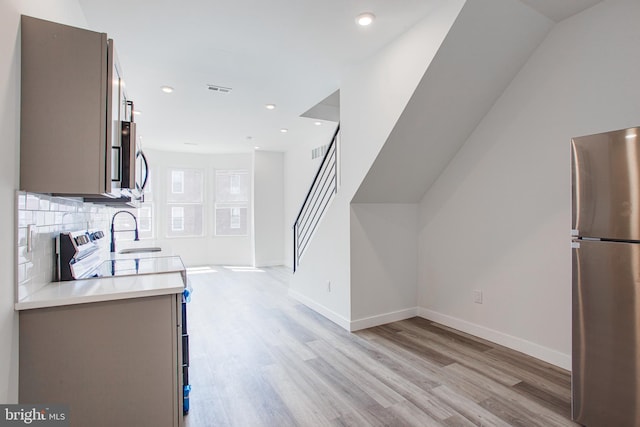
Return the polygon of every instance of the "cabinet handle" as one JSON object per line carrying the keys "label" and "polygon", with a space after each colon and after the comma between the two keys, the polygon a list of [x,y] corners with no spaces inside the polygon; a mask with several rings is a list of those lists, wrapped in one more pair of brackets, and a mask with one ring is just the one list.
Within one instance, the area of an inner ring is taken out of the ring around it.
{"label": "cabinet handle", "polygon": [[[130,106],[129,119],[133,124],[134,120],[134,105],[133,101],[128,101],[130,100],[126,101],[127,106]],[[127,116],[126,111],[125,109],[125,117]]]}

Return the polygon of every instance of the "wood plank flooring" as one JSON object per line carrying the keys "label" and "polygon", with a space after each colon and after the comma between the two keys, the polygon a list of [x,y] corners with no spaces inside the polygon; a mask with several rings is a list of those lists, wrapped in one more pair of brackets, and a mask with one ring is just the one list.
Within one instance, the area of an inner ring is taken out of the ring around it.
{"label": "wood plank flooring", "polygon": [[191,409],[185,420],[186,427],[217,426],[526,426],[578,426],[570,420],[570,374],[561,369],[508,349],[420,318],[415,318],[353,333],[346,331],[287,296],[288,269],[280,268],[258,269],[217,266],[188,273],[194,290],[193,299],[189,306]]}

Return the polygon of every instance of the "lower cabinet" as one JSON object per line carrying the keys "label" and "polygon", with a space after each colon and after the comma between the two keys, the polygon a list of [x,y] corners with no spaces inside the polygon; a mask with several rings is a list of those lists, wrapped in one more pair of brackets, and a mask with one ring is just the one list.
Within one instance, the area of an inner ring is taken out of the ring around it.
{"label": "lower cabinet", "polygon": [[19,403],[68,404],[71,426],[129,426],[144,427],[181,426],[183,417],[182,342],[182,294],[166,295],[36,309],[19,311],[20,340],[19,351]]}

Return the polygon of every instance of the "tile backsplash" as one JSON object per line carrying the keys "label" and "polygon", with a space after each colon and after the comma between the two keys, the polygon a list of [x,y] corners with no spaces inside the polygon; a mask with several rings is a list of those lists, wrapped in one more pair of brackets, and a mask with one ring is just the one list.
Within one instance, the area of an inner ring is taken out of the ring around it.
{"label": "tile backsplash", "polygon": [[[16,191],[17,222],[16,243],[17,264],[16,279],[16,302],[28,295],[32,294],[54,279],[56,259],[55,248],[55,238],[60,232],[87,229],[101,229],[106,232],[109,228],[111,216],[115,210],[109,207],[84,202],[79,199],[64,198]],[[31,251],[28,250],[28,239],[31,233]]]}

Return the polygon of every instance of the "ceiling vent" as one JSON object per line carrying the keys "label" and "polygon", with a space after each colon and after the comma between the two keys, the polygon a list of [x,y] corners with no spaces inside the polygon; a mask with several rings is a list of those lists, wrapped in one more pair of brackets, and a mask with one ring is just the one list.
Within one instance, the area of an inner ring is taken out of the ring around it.
{"label": "ceiling vent", "polygon": [[220,86],[216,85],[208,84],[208,89],[211,91],[222,93],[228,93],[232,91],[232,88]]}

